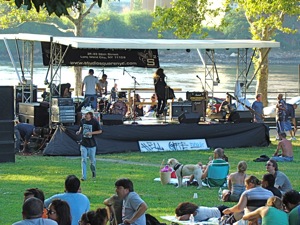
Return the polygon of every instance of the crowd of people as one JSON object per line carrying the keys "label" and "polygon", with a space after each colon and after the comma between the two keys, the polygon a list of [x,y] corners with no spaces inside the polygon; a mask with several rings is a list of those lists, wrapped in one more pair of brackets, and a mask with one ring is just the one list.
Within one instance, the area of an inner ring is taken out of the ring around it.
{"label": "crowd of people", "polygon": [[117,194],[104,201],[104,207],[101,207],[95,210],[90,210],[90,202],[87,196],[81,193],[80,180],[74,175],[69,175],[65,180],[64,193],[56,194],[46,199],[45,200],[44,192],[37,188],[30,188],[24,191],[24,200],[22,208],[22,212],[23,220],[15,223],[12,225],[25,225],[29,224],[36,225],[99,225],[106,225],[109,221],[111,225],[125,224],[140,225],[146,224],[146,217],[145,213],[147,209],[147,205],[134,190],[132,180],[125,178],[118,179],[115,183],[116,193]]}

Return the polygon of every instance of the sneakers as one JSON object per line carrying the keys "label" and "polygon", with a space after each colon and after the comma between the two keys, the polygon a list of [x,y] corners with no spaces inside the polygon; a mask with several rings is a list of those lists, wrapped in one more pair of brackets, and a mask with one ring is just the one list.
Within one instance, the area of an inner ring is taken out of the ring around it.
{"label": "sneakers", "polygon": [[85,179],[83,178],[79,179],[82,181],[85,181]]}
{"label": "sneakers", "polygon": [[292,141],[296,141],[297,140],[295,136],[289,139]]}
{"label": "sneakers", "polygon": [[92,178],[95,179],[96,177],[96,173],[94,172],[92,172]]}

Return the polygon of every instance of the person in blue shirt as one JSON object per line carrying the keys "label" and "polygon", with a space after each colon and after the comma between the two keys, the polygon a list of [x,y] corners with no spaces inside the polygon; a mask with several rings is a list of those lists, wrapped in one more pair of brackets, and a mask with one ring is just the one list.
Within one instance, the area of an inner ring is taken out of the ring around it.
{"label": "person in blue shirt", "polygon": [[[34,125],[26,123],[17,123],[14,128],[15,139],[15,151],[18,152],[28,153],[27,147],[28,145],[28,143],[32,135],[37,136],[40,134],[40,129],[36,128],[35,127]],[[22,139],[24,141],[23,144],[23,148],[21,152],[20,148]]]}
{"label": "person in blue shirt", "polygon": [[264,122],[263,111],[262,94],[258,93],[256,96],[256,100],[252,103],[252,107],[251,107],[254,111],[254,122],[258,123],[262,123]]}
{"label": "person in blue shirt", "polygon": [[80,185],[80,180],[74,175],[68,175],[65,181],[65,192],[60,194],[56,194],[49,198],[45,200],[44,205],[48,208],[54,199],[60,199],[65,201],[69,204],[71,212],[72,221],[72,225],[78,225],[78,221],[79,221],[82,214],[90,210],[90,202],[88,198],[83,194],[79,192],[81,192]]}

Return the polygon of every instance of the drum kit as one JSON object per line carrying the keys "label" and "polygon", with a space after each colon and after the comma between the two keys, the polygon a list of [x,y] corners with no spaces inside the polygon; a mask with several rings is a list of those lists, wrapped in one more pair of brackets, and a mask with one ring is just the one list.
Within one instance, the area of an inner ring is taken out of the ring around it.
{"label": "drum kit", "polygon": [[118,91],[117,96],[113,101],[110,94],[105,95],[101,97],[98,97],[98,102],[99,112],[103,114],[116,114],[125,116],[128,110],[127,104],[126,103],[128,102],[126,96],[126,92],[119,92]]}

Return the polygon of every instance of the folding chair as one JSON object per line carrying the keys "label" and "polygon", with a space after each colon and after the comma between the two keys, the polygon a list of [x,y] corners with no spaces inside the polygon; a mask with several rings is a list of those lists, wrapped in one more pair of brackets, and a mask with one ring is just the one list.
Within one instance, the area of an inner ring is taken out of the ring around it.
{"label": "folding chair", "polygon": [[229,165],[226,161],[226,163],[213,163],[209,165],[207,177],[203,180],[204,185],[206,185],[209,187],[223,187],[225,183],[226,185],[227,183],[227,176],[229,172]]}

